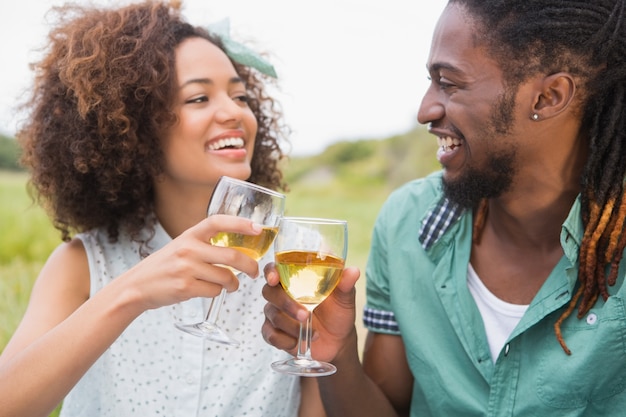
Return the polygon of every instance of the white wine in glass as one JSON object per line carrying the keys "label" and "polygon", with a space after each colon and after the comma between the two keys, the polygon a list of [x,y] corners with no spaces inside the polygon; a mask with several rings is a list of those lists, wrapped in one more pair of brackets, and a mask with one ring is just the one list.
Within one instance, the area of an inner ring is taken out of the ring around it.
{"label": "white wine in glass", "polygon": [[272,244],[277,233],[279,227],[271,227],[263,226],[262,231],[259,235],[254,236],[237,233],[225,232],[221,232],[210,239],[210,244],[217,246],[234,248],[243,253],[258,261],[268,250]]}
{"label": "white wine in glass", "polygon": [[318,253],[311,251],[299,251],[295,250],[276,253],[275,258],[276,267],[281,278],[281,286],[291,297],[311,311],[324,300],[333,291],[339,280],[345,264],[344,260],[332,255]]}
{"label": "white wine in glass", "polygon": [[[278,223],[284,211],[285,195],[245,181],[223,176],[219,180],[212,195],[207,212],[209,216],[216,214],[225,214],[247,218],[262,226],[262,232],[258,235],[247,235],[238,233],[222,232],[210,239],[211,245],[233,248],[249,256],[257,261],[268,251],[274,240],[278,230]],[[217,323],[220,309],[227,291],[223,288],[219,295],[212,300],[206,319],[202,322],[191,324],[176,323],[176,327],[188,333],[227,345],[239,345],[238,341],[227,334]],[[240,277],[243,273],[228,267]]]}
{"label": "white wine in glass", "polygon": [[310,347],[312,314],[314,309],[330,295],[338,283],[344,268],[347,249],[347,222],[342,220],[294,217],[285,217],[280,222],[278,234],[275,241],[275,265],[280,278],[280,284],[289,296],[309,310],[309,316],[305,325],[301,324],[298,343],[298,351],[296,357],[283,361],[273,363],[272,368],[279,372],[312,377],[330,375],[336,372],[336,367],[330,363],[314,360],[311,355]]}

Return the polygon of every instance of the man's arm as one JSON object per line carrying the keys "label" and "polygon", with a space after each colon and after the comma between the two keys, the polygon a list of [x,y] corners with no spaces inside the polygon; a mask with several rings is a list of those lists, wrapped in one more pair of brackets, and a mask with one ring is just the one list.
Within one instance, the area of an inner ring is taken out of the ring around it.
{"label": "man's arm", "polygon": [[319,385],[322,398],[328,416],[375,416],[379,417],[394,416],[409,416],[413,378],[409,370],[401,337],[370,332],[367,337],[362,367],[358,360],[358,356],[354,354],[355,346],[351,349],[352,353],[346,352],[339,355],[333,362],[338,367],[338,372],[330,377],[320,378]]}
{"label": "man's arm", "polygon": [[[380,417],[405,415],[409,407],[412,385],[412,378],[406,360],[401,337],[377,334],[369,337],[363,367],[359,359],[355,321],[355,284],[359,271],[349,267],[345,271],[341,281],[329,297],[314,310],[312,355],[315,359],[332,362],[338,369],[336,374],[317,379],[326,412],[329,417]],[[267,284],[262,292],[268,303],[265,309],[266,320],[263,326],[263,335],[266,341],[276,347],[294,354],[301,321],[305,320],[308,314],[305,308],[290,298],[278,285],[278,277],[271,265],[266,271]]]}

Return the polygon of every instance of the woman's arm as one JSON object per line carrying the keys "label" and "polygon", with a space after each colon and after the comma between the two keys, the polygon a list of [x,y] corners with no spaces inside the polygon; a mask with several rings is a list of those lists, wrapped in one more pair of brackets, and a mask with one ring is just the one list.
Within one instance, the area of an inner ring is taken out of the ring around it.
{"label": "woman's arm", "polygon": [[140,312],[129,307],[129,294],[120,293],[119,284],[114,282],[87,303],[89,292],[89,271],[86,254],[80,241],[75,240],[57,248],[45,264],[34,286],[26,313],[16,331],[0,357],[0,416],[28,415],[33,416],[47,416],[53,410],[91,365]]}
{"label": "woman's arm", "polygon": [[230,231],[256,235],[261,231],[248,220],[231,216],[216,216],[204,220],[115,279],[89,299],[90,276],[86,252],[81,242],[77,240],[59,246],[48,259],[35,283],[26,313],[16,331],[0,357],[0,416],[48,416],[90,367],[136,317],[146,310],[176,303],[194,297],[214,297],[223,287],[231,291],[237,289],[238,281],[231,271],[216,264],[227,264],[251,276],[258,275],[258,262],[234,249],[213,246],[208,243],[211,236],[220,231]]}

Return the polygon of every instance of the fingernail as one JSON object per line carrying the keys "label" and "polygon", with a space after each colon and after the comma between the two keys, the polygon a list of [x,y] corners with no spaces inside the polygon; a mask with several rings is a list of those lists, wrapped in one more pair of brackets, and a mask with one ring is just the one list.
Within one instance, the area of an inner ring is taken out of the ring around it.
{"label": "fingernail", "polygon": [[309,314],[308,310],[299,310],[297,313],[297,319],[302,322],[306,321],[309,315]]}

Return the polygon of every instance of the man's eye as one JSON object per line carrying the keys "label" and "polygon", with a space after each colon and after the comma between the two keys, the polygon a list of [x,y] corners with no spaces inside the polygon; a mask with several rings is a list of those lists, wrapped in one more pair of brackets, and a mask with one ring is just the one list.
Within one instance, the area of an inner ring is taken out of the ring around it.
{"label": "man's eye", "polygon": [[440,89],[445,90],[455,87],[456,85],[447,81],[443,78],[442,77],[436,78],[433,79],[431,76],[427,76],[428,81],[433,82],[437,85]]}

